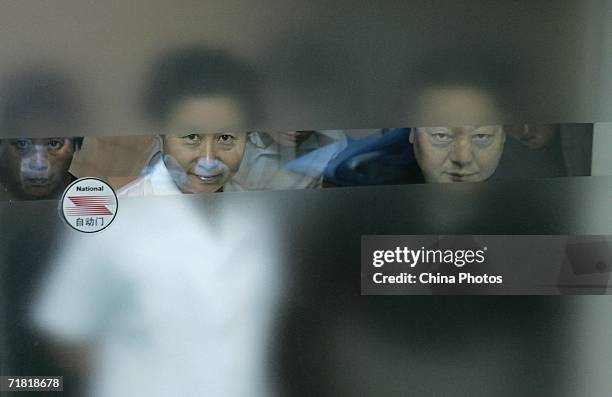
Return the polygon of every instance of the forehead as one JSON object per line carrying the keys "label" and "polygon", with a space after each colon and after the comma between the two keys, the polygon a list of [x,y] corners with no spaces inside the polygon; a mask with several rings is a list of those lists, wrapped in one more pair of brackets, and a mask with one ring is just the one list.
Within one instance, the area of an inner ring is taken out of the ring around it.
{"label": "forehead", "polygon": [[501,111],[492,93],[480,88],[468,86],[450,86],[446,87],[429,87],[424,90],[414,98],[418,115],[421,120],[429,121],[438,120],[444,120],[454,124],[467,124],[477,122],[495,122],[501,119]]}
{"label": "forehead", "polygon": [[244,125],[245,120],[243,111],[239,102],[227,96],[214,96],[212,97],[191,97],[183,99],[173,106],[169,115],[168,122],[171,124],[180,124],[189,127],[197,128],[199,132],[215,131],[233,129],[241,129]]}
{"label": "forehead", "polygon": [[8,142],[13,143],[25,140],[33,144],[47,144],[52,141],[58,141],[56,140],[65,141],[69,141],[73,138],[57,136],[59,137],[36,138],[22,137],[21,137],[9,139],[5,140]]}

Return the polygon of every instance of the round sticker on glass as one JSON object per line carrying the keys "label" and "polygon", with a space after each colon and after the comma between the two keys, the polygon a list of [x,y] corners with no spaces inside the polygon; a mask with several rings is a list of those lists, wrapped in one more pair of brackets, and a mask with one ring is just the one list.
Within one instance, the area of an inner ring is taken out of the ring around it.
{"label": "round sticker on glass", "polygon": [[115,218],[118,207],[118,201],[115,192],[111,186],[105,182],[99,179],[91,177],[85,177],[75,181],[68,186],[64,192],[60,204],[60,211],[65,221],[73,228],[81,232],[88,233],[93,233],[101,231],[110,225]]}

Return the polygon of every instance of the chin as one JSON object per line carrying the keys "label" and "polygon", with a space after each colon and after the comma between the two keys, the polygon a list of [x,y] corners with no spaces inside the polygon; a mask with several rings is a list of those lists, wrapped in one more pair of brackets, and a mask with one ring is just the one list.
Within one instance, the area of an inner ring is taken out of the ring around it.
{"label": "chin", "polygon": [[451,178],[447,176],[442,174],[443,175],[424,175],[424,179],[426,183],[430,184],[437,183],[450,183],[452,182]]}
{"label": "chin", "polygon": [[50,199],[58,197],[59,195],[47,190],[43,191],[36,189],[27,189],[22,192],[23,196],[28,198],[31,199],[37,200],[42,199]]}
{"label": "chin", "polygon": [[190,188],[185,192],[188,193],[196,194],[201,193],[212,193],[217,191],[222,188],[222,185],[207,185],[205,186],[199,186]]}

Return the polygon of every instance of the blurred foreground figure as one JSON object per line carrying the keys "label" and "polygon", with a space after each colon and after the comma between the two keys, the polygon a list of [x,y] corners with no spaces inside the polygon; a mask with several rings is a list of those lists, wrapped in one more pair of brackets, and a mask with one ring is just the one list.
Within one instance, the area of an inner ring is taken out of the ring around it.
{"label": "blurred foreground figure", "polygon": [[59,197],[67,185],[76,179],[69,171],[75,152],[80,149],[84,138],[68,138],[80,133],[77,120],[76,102],[69,90],[67,82],[60,77],[50,73],[25,73],[8,82],[1,102],[2,110],[0,126],[4,134],[21,137],[13,139],[0,139],[0,182],[3,191],[9,198],[21,200],[53,199]]}
{"label": "blurred foreground figure", "polygon": [[52,259],[50,276],[45,280],[34,307],[33,322],[48,338],[47,342],[59,351],[58,357],[70,368],[83,376],[88,388],[79,395],[97,396],[266,397],[276,395],[272,369],[271,348],[274,341],[274,325],[282,282],[278,261],[277,232],[271,223],[275,217],[256,203],[232,202],[232,198],[242,199],[243,195],[195,197],[186,195],[154,199],[120,198],[120,211],[114,223],[105,232],[89,235],[68,231],[59,245],[63,249]]}
{"label": "blurred foreground figure", "polygon": [[171,52],[156,65],[146,93],[149,115],[156,121],[163,133],[161,137],[161,152],[145,175],[120,190],[119,194],[129,196],[213,192],[228,190],[239,190],[231,179],[239,169],[244,153],[247,135],[242,128],[258,116],[258,83],[255,75],[249,66],[222,51],[196,47]]}
{"label": "blurred foreground figure", "polygon": [[68,230],[59,252],[52,262],[50,276],[44,283],[33,309],[33,322],[48,338],[49,344],[56,346],[62,361],[85,378],[88,386],[82,394],[97,396],[183,396],[266,397],[275,395],[270,373],[269,343],[281,282],[277,265],[275,229],[270,223],[276,217],[255,205],[231,204],[231,197],[190,197],[181,193],[218,192],[227,187],[242,158],[246,134],[229,132],[240,129],[255,111],[250,99],[255,90],[249,69],[223,52],[197,48],[173,52],[158,64],[150,88],[149,109],[164,131],[162,152],[151,172],[120,191],[120,195],[132,196],[177,194],[157,200],[122,198],[116,222],[102,233],[87,235]]}

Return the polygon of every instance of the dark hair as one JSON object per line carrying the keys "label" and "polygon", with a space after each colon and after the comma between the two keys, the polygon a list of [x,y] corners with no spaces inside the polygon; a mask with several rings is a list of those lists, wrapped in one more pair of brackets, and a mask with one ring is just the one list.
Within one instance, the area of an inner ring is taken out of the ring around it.
{"label": "dark hair", "polygon": [[80,150],[83,144],[84,137],[75,137],[71,138],[73,145],[74,150],[76,151]]}
{"label": "dark hair", "polygon": [[502,122],[516,111],[516,85],[524,74],[522,68],[521,60],[504,51],[496,51],[490,48],[454,48],[444,51],[424,56],[422,61],[413,66],[411,73],[412,79],[411,89],[414,94],[418,95],[428,89],[432,88],[455,87],[466,87],[473,88],[486,93],[503,112],[503,118],[498,121]]}
{"label": "dark hair", "polygon": [[419,80],[420,85],[431,86],[464,85],[477,87],[484,90],[495,92],[515,84],[520,73],[520,61],[511,57],[505,53],[485,48],[454,48],[446,51],[425,56],[422,62],[413,65],[410,74]]}
{"label": "dark hair", "polygon": [[171,51],[163,56],[154,66],[148,83],[146,87],[144,99],[146,110],[153,119],[160,121],[164,120],[173,106],[179,101],[192,96],[228,96],[237,101],[241,104],[250,122],[257,120],[259,113],[258,105],[259,89],[256,73],[249,65],[235,58],[226,51],[201,47],[191,47]]}
{"label": "dark hair", "polygon": [[[75,96],[71,82],[60,73],[49,70],[41,70],[31,69],[14,75],[5,82],[1,99],[0,126],[1,130],[13,135],[18,134],[31,123],[42,121],[74,128],[78,125],[78,100]],[[83,143],[84,137],[70,137],[75,151],[80,150]]]}
{"label": "dark hair", "polygon": [[47,70],[29,70],[15,75],[8,79],[3,86],[3,92],[0,99],[0,129],[13,135],[18,133],[32,123],[43,121],[66,126],[71,129],[77,127],[79,114],[77,105],[78,101],[67,78],[59,73]]}

